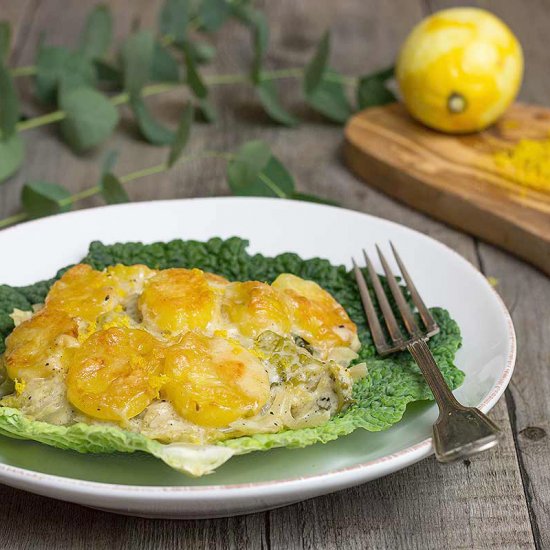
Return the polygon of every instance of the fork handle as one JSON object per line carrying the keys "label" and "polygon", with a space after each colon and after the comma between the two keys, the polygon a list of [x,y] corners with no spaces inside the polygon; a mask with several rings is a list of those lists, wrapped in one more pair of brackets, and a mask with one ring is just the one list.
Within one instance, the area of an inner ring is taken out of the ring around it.
{"label": "fork handle", "polygon": [[476,408],[463,406],[456,400],[439,369],[431,352],[425,340],[419,339],[410,343],[407,348],[415,360],[432,392],[439,407],[440,414],[433,428],[433,438],[434,448],[437,460],[441,462],[449,462],[467,457],[490,448],[497,444],[500,433],[499,428],[483,413]]}

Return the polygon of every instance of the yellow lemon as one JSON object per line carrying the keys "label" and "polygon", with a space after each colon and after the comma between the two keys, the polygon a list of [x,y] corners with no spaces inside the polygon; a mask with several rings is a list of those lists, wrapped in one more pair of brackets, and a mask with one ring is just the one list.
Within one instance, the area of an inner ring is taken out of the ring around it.
{"label": "yellow lemon", "polygon": [[406,40],[401,50],[396,69],[397,80],[405,103],[412,116],[430,127],[450,133],[463,133],[481,130],[497,120],[515,98],[521,83],[523,71],[523,58],[520,44],[509,28],[498,18],[485,10],[474,8],[453,8],[438,12],[427,18],[415,27]]}

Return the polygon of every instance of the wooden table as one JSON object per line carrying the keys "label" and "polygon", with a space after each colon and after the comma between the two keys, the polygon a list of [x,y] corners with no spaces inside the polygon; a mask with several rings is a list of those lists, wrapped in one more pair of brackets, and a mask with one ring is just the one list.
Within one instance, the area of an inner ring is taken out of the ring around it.
{"label": "wooden table", "polygon": [[[298,129],[281,129],[265,119],[251,91],[242,85],[221,87],[215,95],[221,117],[215,125],[196,127],[189,148],[191,152],[209,148],[232,149],[248,139],[264,138],[296,176],[302,191],[313,192],[338,200],[346,207],[387,218],[419,230],[449,245],[498,282],[498,289],[514,318],[520,351],[512,384],[491,415],[505,430],[504,442],[496,451],[454,465],[440,466],[432,457],[403,471],[359,487],[277,510],[243,517],[205,521],[162,521],[115,516],[0,486],[0,548],[8,548],[204,548],[423,548],[550,548],[550,302],[550,282],[543,274],[505,253],[432,220],[381,195],[353,177],[341,163],[342,129],[323,121],[301,104],[296,82],[284,82],[285,100],[305,121]],[[272,34],[268,63],[273,69],[301,65],[307,60],[324,29],[330,26],[333,32],[332,64],[343,73],[357,75],[390,64],[411,26],[432,11],[455,4],[439,0],[405,0],[386,2],[371,0],[280,0],[266,3]],[[77,160],[57,138],[55,126],[26,132],[27,162],[19,175],[1,187],[0,217],[17,212],[21,184],[30,179],[58,181],[75,192],[96,182],[101,151]],[[12,66],[31,64],[40,34],[45,31],[51,44],[75,44],[84,17],[96,0],[2,0],[0,18],[10,20],[16,29]],[[521,100],[550,103],[550,77],[547,47],[550,24],[550,5],[542,1],[493,0],[475,3],[494,11],[510,24],[524,46],[527,67]],[[138,200],[227,194],[223,161],[207,160],[176,167],[172,172],[135,183],[129,191],[133,199]],[[161,162],[166,152],[136,140],[134,127],[128,116],[107,146],[121,151],[117,171],[122,174]],[[219,54],[213,70],[229,72],[245,69],[251,57],[247,32],[230,24],[217,40]],[[127,34],[136,18],[146,27],[154,27],[160,0],[111,0],[118,38]],[[173,119],[181,109],[183,97],[180,91],[165,95],[157,102],[164,117]],[[32,116],[43,111],[32,100],[29,86],[22,82],[25,114]],[[94,199],[80,204],[86,208],[100,203]]]}

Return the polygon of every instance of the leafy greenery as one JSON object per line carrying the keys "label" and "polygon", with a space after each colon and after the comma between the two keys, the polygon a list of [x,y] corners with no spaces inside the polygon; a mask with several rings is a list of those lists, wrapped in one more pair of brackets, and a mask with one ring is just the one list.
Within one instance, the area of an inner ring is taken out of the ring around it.
{"label": "leafy greenery", "polygon": [[101,193],[107,204],[116,204],[128,202],[130,201],[129,196],[119,180],[114,174],[107,172],[101,177]]}
{"label": "leafy greenery", "polygon": [[49,215],[69,210],[70,204],[66,202],[70,197],[70,193],[63,187],[58,184],[40,181],[26,183],[22,191],[22,203],[25,210],[31,218],[35,218]]}
{"label": "leafy greenery", "polygon": [[[315,258],[305,260],[293,253],[284,253],[274,257],[267,257],[260,254],[250,255],[247,250],[248,241],[238,238],[222,239],[214,238],[204,242],[179,240],[149,244],[135,243],[119,243],[111,245],[93,242],[83,262],[99,270],[118,263],[128,265],[142,263],[152,268],[163,269],[174,267],[198,268],[219,274],[233,281],[257,280],[272,282],[280,273],[285,272],[315,281],[332,294],[344,307],[357,326],[361,347],[358,361],[367,362],[368,376],[355,383],[353,388],[355,401],[350,407],[319,427],[233,438],[219,444],[234,450],[238,454],[278,447],[299,447],[332,440],[360,428],[370,431],[382,431],[400,421],[409,402],[434,399],[412,356],[407,351],[383,358],[377,355],[367,326],[353,274],[341,265],[332,265],[327,259]],[[15,437],[40,441],[47,444],[87,452],[144,451],[164,458],[150,446],[160,444],[137,434],[108,426],[90,426],[81,424],[65,427],[32,421],[15,409],[4,408],[0,412],[0,432]],[[462,383],[465,374],[454,364],[455,355],[461,344],[460,329],[448,312],[440,308],[432,308],[431,312],[440,327],[440,332],[428,342],[437,364],[449,386],[454,389]],[[13,328],[13,322],[9,315],[14,307],[30,311],[31,303],[42,302],[54,279],[26,287],[16,288],[0,285],[0,346]],[[261,146],[256,144],[247,148],[261,153]],[[267,154],[264,148],[262,156]]]}
{"label": "leafy greenery", "polygon": [[107,5],[98,5],[93,9],[86,22],[85,27],[80,40],[79,51],[86,57],[92,59],[101,59],[106,53],[111,43],[112,37],[113,23],[111,14]]}
{"label": "leafy greenery", "polygon": [[[113,43],[113,18],[107,3],[93,8],[84,23],[80,38],[74,48],[48,45],[40,41],[34,66],[7,69],[6,65],[11,44],[11,28],[8,22],[0,22],[0,183],[16,173],[25,158],[22,132],[48,124],[59,123],[60,135],[76,154],[84,153],[105,143],[113,133],[119,121],[118,106],[129,104],[141,136],[152,145],[170,147],[166,162],[116,177],[109,168],[103,170],[98,184],[70,196],[60,184],[28,184],[24,191],[24,212],[0,221],[0,228],[48,212],[67,210],[78,200],[100,193],[107,202],[128,200],[124,185],[140,178],[165,171],[176,163],[191,158],[222,158],[228,161],[227,176],[229,187],[235,194],[269,196],[327,203],[324,199],[296,191],[295,181],[283,164],[264,144],[245,144],[235,153],[223,151],[208,151],[182,156],[195,120],[212,123],[219,117],[210,93],[212,86],[243,84],[254,88],[258,102],[271,121],[292,128],[300,121],[283,102],[284,95],[278,81],[284,79],[300,79],[304,99],[311,108],[332,122],[345,123],[355,110],[349,101],[350,91],[354,88],[358,107],[363,108],[386,103],[396,99],[387,84],[393,75],[392,68],[355,78],[340,74],[330,66],[331,38],[328,30],[321,38],[306,67],[269,70],[269,25],[264,13],[252,5],[250,0],[165,0],[159,15],[158,30],[135,29],[117,45]],[[236,20],[249,30],[251,38],[251,66],[247,72],[223,75],[203,73],[200,65],[212,61],[218,50],[207,40],[229,20]],[[184,98],[177,128],[157,121],[146,101],[147,97],[181,87],[188,87],[192,95]],[[18,96],[12,78],[34,74],[35,95],[42,103],[53,105],[57,110],[21,121]]]}
{"label": "leafy greenery", "polygon": [[60,93],[60,106],[66,114],[60,125],[66,141],[76,152],[84,152],[102,143],[112,132],[118,122],[118,111],[103,94],[91,88],[80,87],[70,89],[66,92],[62,89]]}

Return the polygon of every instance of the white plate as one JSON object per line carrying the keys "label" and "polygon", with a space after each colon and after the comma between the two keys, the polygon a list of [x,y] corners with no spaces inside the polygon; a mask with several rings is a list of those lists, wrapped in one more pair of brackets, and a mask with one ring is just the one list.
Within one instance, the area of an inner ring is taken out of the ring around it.
{"label": "white plate", "polygon": [[[483,276],[458,254],[429,237],[389,221],[338,208],[293,201],[250,198],[215,198],[128,204],[80,211],[23,224],[0,232],[0,282],[22,286],[51,276],[61,267],[81,259],[92,239],[109,243],[129,241],[166,241],[176,238],[205,240],[213,236],[249,238],[251,251],[271,255],[291,250],[306,258],[318,256],[349,266],[351,255],[359,256],[362,248],[372,249],[375,243],[394,241],[427,303],[447,308],[462,328],[464,343],[457,356],[457,363],[466,373],[466,380],[455,393],[465,405],[478,405],[485,412],[495,405],[511,378],[515,357],[515,335],[507,309]],[[412,405],[401,422],[386,432],[374,433],[359,430],[334,442],[296,450],[280,449],[234,458],[212,475],[196,480],[178,474],[148,455],[82,455],[34,443],[0,437],[0,482],[59,499],[127,514],[172,518],[218,517],[269,509],[349,487],[392,473],[432,454],[430,433],[438,411],[433,404]]]}

